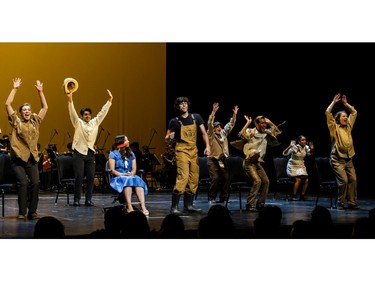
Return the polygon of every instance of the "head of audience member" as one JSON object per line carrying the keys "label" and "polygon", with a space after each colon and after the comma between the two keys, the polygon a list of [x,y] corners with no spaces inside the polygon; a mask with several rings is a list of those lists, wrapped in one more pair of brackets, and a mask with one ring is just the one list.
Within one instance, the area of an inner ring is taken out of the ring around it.
{"label": "head of audience member", "polygon": [[277,238],[280,233],[280,227],[282,216],[282,211],[280,207],[276,206],[265,206],[259,213],[258,218],[254,222],[254,233],[255,237],[260,238]]}
{"label": "head of audience member", "polygon": [[356,220],[353,225],[352,232],[352,238],[361,239],[370,239],[375,238],[375,231],[372,223],[369,217],[361,217]]}
{"label": "head of audience member", "polygon": [[168,214],[163,220],[161,224],[160,228],[157,234],[157,237],[160,238],[168,239],[175,238],[184,238],[185,236],[185,226],[184,222],[178,215],[174,214]]}
{"label": "head of audience member", "polygon": [[303,220],[297,220],[293,222],[292,227],[290,233],[290,238],[298,239],[309,238],[310,238],[311,234],[311,227],[310,222]]}
{"label": "head of audience member", "polygon": [[318,205],[313,209],[313,210],[311,214],[311,221],[310,219],[312,229],[312,233],[314,236],[314,238],[331,238],[333,234],[333,221],[329,210],[325,207]]}
{"label": "head of audience member", "polygon": [[217,238],[220,239],[230,238],[234,238],[235,233],[235,229],[234,222],[228,209],[228,208],[222,205],[217,204],[212,206],[211,207],[206,216],[202,218],[199,222],[198,227],[198,238],[211,239]]}
{"label": "head of audience member", "polygon": [[125,214],[124,225],[124,226],[121,233],[121,237],[124,238],[135,239],[150,238],[151,236],[151,231],[148,222],[147,217],[140,211],[138,210]]}
{"label": "head of audience member", "polygon": [[185,228],[183,220],[178,215],[174,214],[168,214],[163,220],[161,224],[161,226],[157,236],[159,238],[169,239],[176,238],[184,238],[185,236]]}
{"label": "head of audience member", "polygon": [[60,222],[57,218],[50,216],[46,216],[41,218],[36,222],[34,229],[34,238],[43,239],[64,238],[65,236],[65,228],[61,221]]}
{"label": "head of audience member", "polygon": [[125,213],[122,207],[114,207],[107,210],[104,215],[104,226],[107,233],[112,235],[116,237],[120,236],[121,230],[123,229],[124,225],[125,217]]}

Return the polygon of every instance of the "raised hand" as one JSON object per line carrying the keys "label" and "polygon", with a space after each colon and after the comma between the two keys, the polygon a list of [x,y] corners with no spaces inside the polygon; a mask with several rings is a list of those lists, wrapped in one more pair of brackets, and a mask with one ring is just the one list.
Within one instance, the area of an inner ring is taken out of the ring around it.
{"label": "raised hand", "polygon": [[347,99],[346,95],[343,95],[342,97],[342,101],[344,104],[347,103]]}
{"label": "raised hand", "polygon": [[34,85],[38,91],[39,92],[43,92],[43,83],[42,83],[38,80],[37,80],[35,85]]}
{"label": "raised hand", "polygon": [[14,78],[13,81],[13,87],[14,89],[18,89],[22,83],[21,78]]}
{"label": "raised hand", "polygon": [[340,101],[341,97],[341,94],[339,93],[335,95],[333,101],[335,103],[339,101]]}
{"label": "raised hand", "polygon": [[245,118],[248,123],[251,123],[252,119],[252,118],[246,115],[244,115]]}
{"label": "raised hand", "polygon": [[112,101],[113,97],[113,96],[108,88],[107,90],[109,97],[109,101]]}
{"label": "raised hand", "polygon": [[216,113],[216,112],[219,108],[219,103],[217,102],[216,101],[213,105],[212,109],[212,113]]}

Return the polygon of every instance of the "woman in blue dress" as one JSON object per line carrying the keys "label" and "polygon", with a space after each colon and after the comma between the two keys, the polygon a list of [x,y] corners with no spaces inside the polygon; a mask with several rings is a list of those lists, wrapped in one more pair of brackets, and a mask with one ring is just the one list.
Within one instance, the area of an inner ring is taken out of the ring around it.
{"label": "woman in blue dress", "polygon": [[130,150],[128,138],[124,135],[121,135],[116,137],[112,150],[109,155],[108,164],[112,174],[110,181],[110,186],[118,192],[124,194],[126,204],[127,208],[127,212],[132,212],[134,211],[131,200],[134,187],[135,192],[141,207],[141,210],[146,216],[150,214],[145,205],[145,197],[148,193],[147,184],[136,174],[137,170],[135,154]]}

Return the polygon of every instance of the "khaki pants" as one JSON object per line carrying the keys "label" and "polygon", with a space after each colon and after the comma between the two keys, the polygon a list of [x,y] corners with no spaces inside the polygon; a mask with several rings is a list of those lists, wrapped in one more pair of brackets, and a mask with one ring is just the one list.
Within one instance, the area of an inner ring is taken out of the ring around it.
{"label": "khaki pants", "polygon": [[173,191],[174,193],[183,194],[186,192],[191,194],[195,194],[198,188],[199,176],[198,150],[198,148],[186,145],[179,145],[176,149],[175,153],[176,157],[177,175],[175,187]]}
{"label": "khaki pants", "polygon": [[258,197],[257,205],[264,205],[268,194],[269,188],[269,183],[270,185],[269,179],[264,169],[260,163],[253,164],[248,161],[244,161],[244,169],[246,173],[251,179],[253,184],[250,190],[247,201],[246,205],[252,207],[256,207],[255,202],[257,196],[260,191],[259,199]]}
{"label": "khaki pants", "polygon": [[338,187],[338,202],[344,204],[345,204],[347,200],[349,205],[355,205],[357,200],[357,181],[356,172],[353,163],[352,159],[340,158],[333,154],[331,154],[331,165],[335,173]]}

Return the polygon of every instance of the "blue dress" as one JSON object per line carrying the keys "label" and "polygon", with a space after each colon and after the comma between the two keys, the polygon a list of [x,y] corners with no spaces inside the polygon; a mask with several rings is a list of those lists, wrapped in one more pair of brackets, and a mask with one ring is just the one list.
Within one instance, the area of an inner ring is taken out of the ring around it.
{"label": "blue dress", "polygon": [[[115,190],[120,193],[123,191],[124,187],[142,187],[144,190],[144,194],[147,195],[148,193],[148,188],[146,183],[137,175],[130,176],[113,176],[110,180],[110,186]],[[125,162],[122,158],[121,154],[118,150],[110,151],[109,158],[115,160],[115,170],[121,173],[126,173],[132,171],[132,163],[135,158],[135,154],[131,151],[131,158],[126,158]]]}

